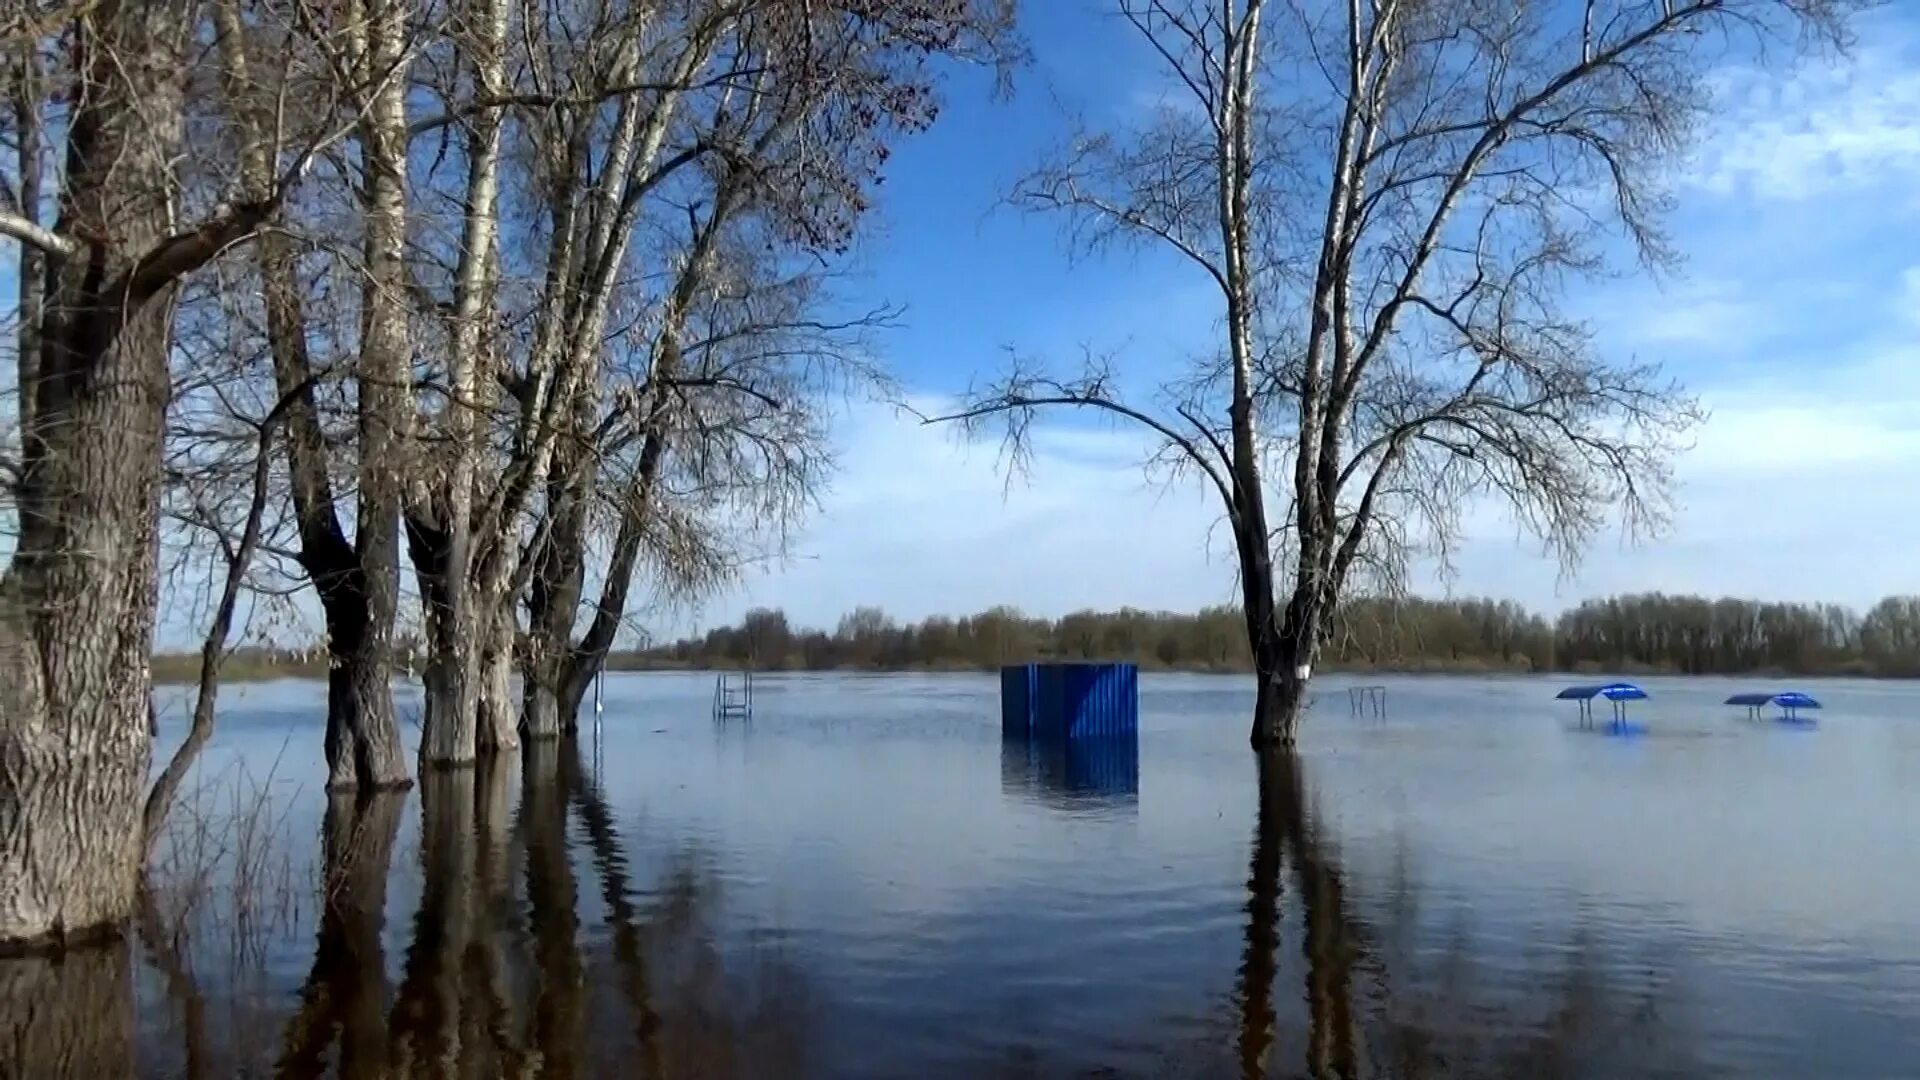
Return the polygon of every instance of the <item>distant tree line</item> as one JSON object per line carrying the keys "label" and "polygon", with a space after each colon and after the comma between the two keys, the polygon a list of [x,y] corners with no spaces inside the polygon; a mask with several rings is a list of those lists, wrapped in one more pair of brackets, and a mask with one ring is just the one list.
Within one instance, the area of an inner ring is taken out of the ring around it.
{"label": "distant tree line", "polygon": [[[1611,671],[1615,672],[1856,674],[1896,677],[1920,677],[1920,597],[1887,597],[1863,616],[1843,606],[1644,594],[1585,601],[1552,621],[1513,602],[1489,600],[1362,599],[1338,609],[1323,663],[1337,669],[1421,671]],[[1037,618],[1003,605],[963,617],[934,616],[913,624],[898,621],[877,607],[861,607],[842,617],[833,631],[795,627],[781,610],[755,609],[736,624],[648,650],[615,655],[617,667],[745,667],[802,670],[980,669],[1029,660],[1126,660],[1151,668],[1240,672],[1254,667],[1239,610],[1225,605],[1189,614],[1122,609],[1110,612],[1078,611],[1057,619]]]}

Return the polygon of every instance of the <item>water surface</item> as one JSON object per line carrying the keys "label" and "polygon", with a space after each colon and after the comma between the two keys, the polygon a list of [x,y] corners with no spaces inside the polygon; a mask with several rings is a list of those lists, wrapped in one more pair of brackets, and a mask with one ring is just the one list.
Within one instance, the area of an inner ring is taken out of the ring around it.
{"label": "water surface", "polygon": [[712,723],[710,676],[654,673],[610,678],[602,739],[536,749],[511,766],[430,779],[405,797],[329,801],[320,789],[320,686],[288,682],[235,689],[161,869],[180,878],[211,862],[198,887],[169,886],[135,959],[131,1061],[142,1075],[511,1074],[558,1076],[1887,1076],[1913,1073],[1920,1049],[1920,687],[1859,681],[1802,684],[1828,704],[1816,727],[1751,722],[1717,702],[1753,681],[1649,680],[1636,734],[1581,730],[1547,679],[1385,678],[1386,716],[1353,716],[1343,681],[1323,681],[1296,759],[1260,767],[1245,747],[1251,681],[1186,675],[1144,679],[1139,758],[1065,763],[1000,746],[995,680],[973,676],[762,676],[751,723]]}

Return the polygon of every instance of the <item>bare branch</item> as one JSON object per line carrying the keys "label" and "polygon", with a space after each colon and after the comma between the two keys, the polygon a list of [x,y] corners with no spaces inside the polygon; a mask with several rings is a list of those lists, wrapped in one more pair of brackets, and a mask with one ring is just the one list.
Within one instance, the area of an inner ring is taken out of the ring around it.
{"label": "bare branch", "polygon": [[0,236],[6,236],[55,257],[69,257],[81,251],[83,246],[79,241],[38,225],[18,214],[0,211]]}

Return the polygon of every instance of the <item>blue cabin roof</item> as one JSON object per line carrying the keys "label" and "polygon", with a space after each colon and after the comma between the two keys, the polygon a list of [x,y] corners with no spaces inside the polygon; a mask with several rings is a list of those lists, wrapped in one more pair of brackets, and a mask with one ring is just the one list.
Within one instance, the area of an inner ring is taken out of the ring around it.
{"label": "blue cabin roof", "polygon": [[1727,699],[1726,704],[1753,707],[1776,704],[1784,708],[1801,709],[1821,709],[1822,705],[1807,694],[1795,691],[1778,693],[1762,692],[1736,694]]}
{"label": "blue cabin roof", "polygon": [[1635,684],[1622,682],[1614,683],[1567,687],[1556,695],[1556,700],[1588,700],[1598,696],[1614,702],[1648,699],[1647,693]]}

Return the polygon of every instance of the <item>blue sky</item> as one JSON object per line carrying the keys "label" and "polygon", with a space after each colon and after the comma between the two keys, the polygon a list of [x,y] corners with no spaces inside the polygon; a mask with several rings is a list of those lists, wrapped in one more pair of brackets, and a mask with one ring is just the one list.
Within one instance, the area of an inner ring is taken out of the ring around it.
{"label": "blue sky", "polygon": [[[1682,274],[1659,282],[1631,275],[1581,288],[1574,300],[1612,354],[1662,361],[1712,413],[1677,466],[1679,508],[1667,536],[1637,543],[1603,534],[1576,570],[1566,574],[1494,506],[1474,507],[1450,574],[1424,565],[1413,584],[1421,593],[1508,597],[1550,613],[1590,595],[1652,589],[1869,605],[1883,594],[1920,591],[1912,538],[1920,528],[1920,156],[1920,12],[1885,10],[1864,26],[1854,57],[1765,73],[1731,65],[1715,74],[1721,109],[1676,177],[1675,237],[1689,258]],[[1011,184],[1073,125],[1126,122],[1164,93],[1144,48],[1101,0],[1046,0],[1023,5],[1033,62],[1017,73],[1012,97],[996,98],[986,71],[950,78],[940,122],[895,153],[871,236],[851,270],[849,304],[883,300],[906,305],[905,323],[877,343],[910,397],[928,410],[1003,366],[1005,349],[1072,362],[1084,346],[1116,354],[1123,373],[1146,383],[1211,338],[1216,312],[1207,286],[1190,268],[1151,253],[1076,260],[1065,251],[1057,222],[1000,205]],[[855,604],[877,604],[904,618],[1005,604],[1048,616],[1083,607],[1190,608],[1232,600],[1234,572],[1216,507],[1196,484],[1163,485],[1141,472],[1146,447],[1132,431],[1082,423],[1045,428],[1028,474],[1008,480],[993,444],[972,445],[878,404],[848,402],[835,430],[841,469],[785,559],[758,568],[698,610],[643,610],[637,620],[665,637],[736,619],[748,606],[783,606],[798,623],[828,626]],[[163,644],[190,640],[197,617],[162,626]]]}
{"label": "blue sky", "polygon": [[[1715,72],[1721,110],[1675,178],[1674,236],[1689,258],[1681,274],[1657,281],[1631,274],[1580,288],[1573,299],[1613,355],[1660,360],[1712,413],[1677,466],[1679,509],[1665,537],[1636,543],[1604,534],[1573,573],[1565,573],[1494,506],[1476,507],[1450,574],[1424,566],[1414,584],[1421,592],[1505,596],[1551,612],[1592,594],[1651,589],[1868,604],[1887,593],[1920,591],[1911,538],[1920,527],[1920,386],[1920,14],[1887,10],[1866,24],[1854,56],[1765,72],[1734,65]],[[1215,510],[1195,484],[1165,487],[1141,475],[1144,446],[1130,431],[1082,426],[1052,428],[1027,476],[1007,482],[992,444],[970,446],[879,407],[851,406],[839,432],[842,470],[787,561],[761,569],[700,612],[660,616],[662,631],[716,623],[755,605],[783,606],[797,621],[827,625],[853,604],[876,603],[905,618],[1007,603],[1044,615],[1092,605],[1186,609],[1231,599],[1234,573]],[[1185,268],[1156,257],[1068,258],[1056,222],[997,205],[1016,177],[1061,137],[1072,117],[1121,120],[1160,94],[1154,73],[1102,0],[1052,0],[1026,6],[1033,58],[1010,101],[991,100],[984,79],[955,79],[936,129],[901,148],[883,191],[882,222],[860,268],[860,288],[907,305],[906,325],[881,343],[908,390],[930,404],[1002,365],[1004,348],[1071,361],[1083,345],[1118,353],[1123,371],[1145,378],[1209,335],[1215,315],[1206,287]]]}

